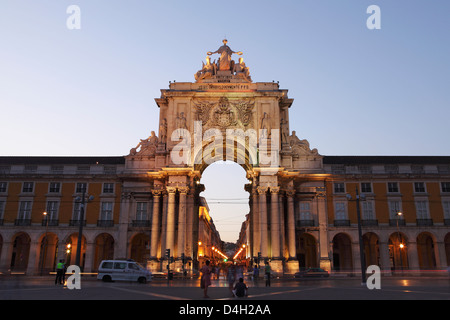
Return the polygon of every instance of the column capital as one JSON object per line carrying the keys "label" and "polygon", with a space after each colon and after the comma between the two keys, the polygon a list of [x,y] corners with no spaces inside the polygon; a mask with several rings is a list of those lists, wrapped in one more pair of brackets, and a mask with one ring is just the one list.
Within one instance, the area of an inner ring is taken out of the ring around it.
{"label": "column capital", "polygon": [[273,194],[279,193],[280,189],[280,187],[270,187],[270,191],[272,195]]}
{"label": "column capital", "polygon": [[295,197],[296,191],[295,189],[287,189],[289,190],[285,190],[286,196],[290,198],[291,198]]}
{"label": "column capital", "polygon": [[189,193],[190,188],[186,186],[182,186],[184,187],[178,187],[178,190],[181,194],[185,194]]}
{"label": "column capital", "polygon": [[259,195],[265,194],[268,190],[268,187],[264,187],[258,186],[257,189],[256,189]]}
{"label": "column capital", "polygon": [[325,198],[326,194],[326,188],[324,187],[316,187],[316,197],[319,198]]}
{"label": "column capital", "polygon": [[177,189],[176,187],[166,187],[166,189],[169,194],[174,193],[176,193]]}
{"label": "column capital", "polygon": [[159,189],[152,189],[151,191],[153,196],[156,197],[158,197],[162,195],[163,190]]}

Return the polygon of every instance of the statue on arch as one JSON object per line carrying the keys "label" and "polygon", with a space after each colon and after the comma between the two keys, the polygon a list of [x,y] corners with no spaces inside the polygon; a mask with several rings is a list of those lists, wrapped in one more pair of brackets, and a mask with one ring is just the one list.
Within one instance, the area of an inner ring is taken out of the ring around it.
{"label": "statue on arch", "polygon": [[227,41],[228,40],[224,39],[223,44],[219,49],[214,52],[207,52],[207,56],[218,53],[221,55],[218,62],[218,70],[221,71],[233,71],[234,61],[230,60],[233,53],[240,55],[244,54],[243,53],[239,51],[240,52],[235,52],[228,46],[227,45]]}
{"label": "statue on arch", "polygon": [[207,79],[211,77],[216,74],[216,71],[217,67],[215,63],[211,63],[211,59],[208,55],[206,58],[206,66],[202,61],[202,69],[197,72],[194,76],[196,81],[201,81],[199,80]]}
{"label": "statue on arch", "polygon": [[237,76],[243,79],[251,82],[252,81],[250,75],[249,69],[244,62],[242,57],[239,58],[239,63],[234,65],[233,71],[235,74]]}

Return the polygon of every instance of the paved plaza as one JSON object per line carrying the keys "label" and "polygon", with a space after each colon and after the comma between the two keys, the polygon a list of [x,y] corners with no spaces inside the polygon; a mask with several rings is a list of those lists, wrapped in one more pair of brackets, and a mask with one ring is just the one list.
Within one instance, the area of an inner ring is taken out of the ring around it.
{"label": "paved plaza", "polygon": [[249,285],[249,297],[239,299],[232,297],[226,280],[213,280],[211,286],[208,291],[209,299],[203,298],[203,292],[200,288],[199,279],[177,279],[170,281],[163,279],[156,279],[146,284],[142,284],[127,282],[119,282],[105,283],[90,277],[81,277],[81,289],[69,289],[65,286],[54,284],[54,279],[49,277],[6,276],[0,279],[0,300],[171,300],[175,301],[186,300],[211,300],[234,301],[267,300],[450,300],[450,279],[443,277],[435,278],[429,277],[425,278],[411,277],[406,278],[388,277],[381,278],[381,288],[371,290],[361,283],[360,278],[326,279],[273,279],[270,287],[265,286],[264,280],[260,280],[256,283],[251,280],[245,282]]}

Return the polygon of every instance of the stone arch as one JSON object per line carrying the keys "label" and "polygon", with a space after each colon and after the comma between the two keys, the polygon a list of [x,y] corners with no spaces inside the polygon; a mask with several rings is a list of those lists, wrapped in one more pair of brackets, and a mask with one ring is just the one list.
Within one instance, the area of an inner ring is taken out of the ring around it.
{"label": "stone arch", "polygon": [[114,259],[114,246],[115,242],[113,236],[108,233],[101,233],[97,235],[94,241],[94,253],[92,269],[93,271],[97,271],[99,265],[102,260]]}
{"label": "stone arch", "polygon": [[391,234],[388,241],[389,249],[390,265],[393,272],[397,272],[402,271],[409,268],[408,255],[408,239],[402,232],[396,232]]}
{"label": "stone arch", "polygon": [[444,243],[446,255],[446,258],[447,266],[450,267],[450,232],[448,233],[447,233],[444,239]]}
{"label": "stone arch", "polygon": [[376,265],[380,266],[379,240],[379,239],[378,235],[372,232],[368,232],[363,235],[364,251],[365,254],[366,266],[372,265]]}
{"label": "stone arch", "polygon": [[318,267],[317,248],[317,243],[316,238],[312,235],[306,232],[297,235],[297,241],[296,245],[297,251],[297,257],[300,269],[304,268],[303,269],[311,267],[312,268]]}
{"label": "stone arch", "polygon": [[332,241],[333,245],[333,267],[335,271],[353,271],[352,243],[351,238],[348,234],[344,233],[339,233],[334,236]]}
{"label": "stone arch", "polygon": [[431,233],[427,232],[422,232],[416,237],[417,248],[417,252],[419,264],[419,268],[423,270],[436,269],[437,265],[436,256],[436,252],[437,248],[435,238]]}
{"label": "stone arch", "polygon": [[55,269],[58,250],[58,236],[54,233],[50,232],[46,232],[40,236],[39,241],[38,240],[39,246],[38,250],[39,254],[38,271],[41,274],[47,274]]}
{"label": "stone arch", "polygon": [[27,270],[30,251],[31,238],[27,233],[23,232],[19,232],[12,237],[12,250],[10,264],[10,270],[13,272],[24,272]]}
{"label": "stone arch", "polygon": [[[65,258],[64,258],[66,265],[72,265],[76,264],[76,259],[78,244],[78,232],[76,232],[68,235],[65,240],[65,245],[64,250],[66,250],[65,254]],[[86,238],[84,234],[83,233],[81,243],[80,264],[81,270],[84,270],[87,244]]]}
{"label": "stone arch", "polygon": [[140,263],[145,264],[146,264],[150,257],[150,249],[149,251],[150,238],[149,234],[141,233],[137,233],[131,237],[130,240],[130,259],[132,259]]}

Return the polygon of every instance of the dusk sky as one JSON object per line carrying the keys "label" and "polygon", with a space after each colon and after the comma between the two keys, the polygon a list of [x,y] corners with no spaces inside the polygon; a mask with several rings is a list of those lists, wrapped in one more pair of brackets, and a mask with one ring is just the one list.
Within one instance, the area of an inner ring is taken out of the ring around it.
{"label": "dusk sky", "polygon": [[[445,0],[419,1],[390,0],[240,1],[48,0],[1,0],[0,5],[0,90],[1,126],[0,155],[59,156],[95,155],[122,156],[158,128],[159,110],[153,99],[160,97],[160,89],[167,89],[170,81],[194,81],[194,74],[200,69],[208,51],[216,51],[226,36],[231,49],[242,52],[254,82],[279,81],[281,88],[289,90],[288,95],[294,102],[290,110],[290,129],[324,155],[450,155],[450,147],[448,130],[450,93],[450,2]],[[248,195],[243,189],[245,171],[237,165],[214,164],[207,168],[202,178],[207,190],[202,195],[208,199],[212,216],[224,240],[235,242],[248,207]],[[381,29],[369,30],[365,22],[372,15],[366,12],[369,5],[378,5],[381,11]],[[67,29],[66,22],[70,15],[65,12],[71,4],[80,7],[80,29]]]}

